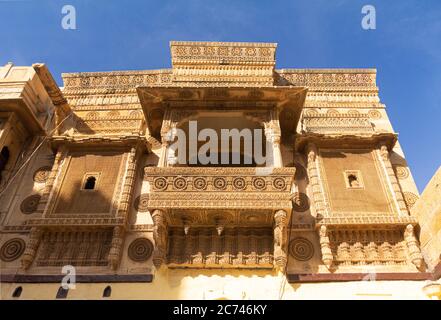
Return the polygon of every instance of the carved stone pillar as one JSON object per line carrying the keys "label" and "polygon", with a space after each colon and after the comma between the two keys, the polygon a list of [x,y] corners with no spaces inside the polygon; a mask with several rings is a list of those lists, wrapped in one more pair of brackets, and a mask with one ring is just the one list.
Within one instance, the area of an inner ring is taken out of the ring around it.
{"label": "carved stone pillar", "polygon": [[287,212],[283,210],[278,210],[274,216],[274,264],[275,268],[283,272],[285,271],[287,260],[287,236],[288,232],[287,228],[288,218]]}
{"label": "carved stone pillar", "polygon": [[31,230],[26,246],[26,249],[21,260],[22,268],[26,270],[30,267],[35,258],[41,238],[42,234],[43,233],[41,229],[37,227],[33,227]]}
{"label": "carved stone pillar", "polygon": [[409,214],[401,189],[390,161],[390,154],[387,145],[381,145],[379,149],[380,156],[383,163],[386,174],[390,182],[390,186],[396,200],[398,211],[402,214],[407,216]]}
{"label": "carved stone pillar", "polygon": [[320,242],[322,256],[322,260],[325,265],[328,269],[332,266],[333,258],[332,249],[331,251],[330,242],[328,235],[327,227],[323,225],[322,225],[319,230]]}
{"label": "carved stone pillar", "polygon": [[42,195],[37,208],[36,212],[43,213],[47,206],[51,192],[53,189],[61,163],[65,158],[67,154],[67,149],[63,146],[58,149],[58,150],[55,156],[54,162],[50,173],[47,179]]}
{"label": "carved stone pillar", "polygon": [[268,151],[270,152],[270,157],[272,154],[272,166],[277,167],[282,167],[283,165],[282,156],[280,147],[281,135],[281,131],[279,123],[276,112],[272,111],[270,114],[270,121],[264,122],[265,132],[265,136],[267,140],[271,145],[271,149],[266,152],[268,157]]}
{"label": "carved stone pillar", "polygon": [[133,191],[134,187],[136,167],[137,163],[136,158],[136,147],[132,147],[128,156],[127,163],[126,176],[122,188],[122,192],[120,202],[118,208],[118,217],[126,217],[130,206],[131,198]]}
{"label": "carved stone pillar", "polygon": [[154,225],[153,231],[153,235],[155,242],[155,247],[153,255],[153,263],[158,270],[162,264],[166,263],[167,253],[168,232],[167,227],[167,223],[164,211],[160,210],[154,210],[152,216],[153,221]]}
{"label": "carved stone pillar", "polygon": [[114,227],[113,232],[111,246],[108,257],[109,262],[112,269],[115,270],[117,269],[120,262],[121,256],[121,252],[124,240],[124,228],[121,226],[118,226]]}
{"label": "carved stone pillar", "polygon": [[404,238],[406,242],[409,251],[409,255],[412,263],[419,269],[423,266],[423,259],[419,245],[418,241],[415,235],[414,228],[410,223],[406,228],[404,232]]}
{"label": "carved stone pillar", "polygon": [[317,163],[317,148],[315,144],[309,143],[307,147],[307,167],[309,179],[313,195],[314,204],[316,212],[318,217],[323,217],[327,215],[326,205],[325,198],[323,193],[319,176],[319,171]]}

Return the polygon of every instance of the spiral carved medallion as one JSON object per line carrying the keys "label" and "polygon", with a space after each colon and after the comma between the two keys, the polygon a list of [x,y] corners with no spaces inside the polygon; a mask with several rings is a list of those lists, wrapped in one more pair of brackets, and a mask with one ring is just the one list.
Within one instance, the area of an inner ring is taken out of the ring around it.
{"label": "spiral carved medallion", "polygon": [[241,190],[245,189],[246,185],[246,182],[244,178],[240,177],[237,177],[233,179],[233,185],[235,189]]}
{"label": "spiral carved medallion", "polygon": [[304,193],[298,193],[298,192],[294,194],[292,198],[293,202],[293,207],[295,211],[299,212],[303,212],[308,210],[310,206],[308,196]]}
{"label": "spiral carved medallion", "polygon": [[286,186],[285,180],[282,178],[276,178],[273,180],[273,184],[274,188],[278,189],[279,190],[284,190]]}
{"label": "spiral carved medallion", "polygon": [[418,195],[415,194],[411,192],[403,192],[404,198],[405,201],[409,209],[413,207],[416,202],[419,198]]}
{"label": "spiral carved medallion", "polygon": [[167,186],[168,184],[166,179],[162,177],[159,177],[154,180],[154,187],[158,190],[163,190],[168,187]]}
{"label": "spiral carved medallion", "polygon": [[136,198],[134,202],[134,206],[136,210],[140,212],[144,212],[148,211],[148,208],[149,194],[142,194]]}
{"label": "spiral carved medallion", "polygon": [[205,190],[207,186],[207,180],[202,177],[196,177],[193,181],[193,187],[196,189],[201,190]]}
{"label": "spiral carved medallion", "polygon": [[26,245],[24,240],[19,238],[14,238],[9,240],[4,243],[0,250],[0,258],[2,261],[9,262],[13,261],[19,258],[23,253],[25,249]]}
{"label": "spiral carved medallion", "polygon": [[213,186],[217,189],[223,190],[226,189],[227,185],[227,183],[225,179],[220,177],[218,177],[213,180]]}
{"label": "spiral carved medallion", "polygon": [[33,180],[38,183],[44,183],[47,179],[51,171],[51,167],[47,166],[43,166],[45,167],[40,167],[40,168],[36,170],[33,176]]}
{"label": "spiral carved medallion", "polygon": [[262,190],[266,188],[266,183],[265,179],[264,179],[260,177],[255,177],[257,178],[253,178],[253,182],[252,182],[255,189],[260,190]]}
{"label": "spiral carved medallion", "polygon": [[369,110],[368,112],[368,116],[372,119],[380,119],[381,117],[381,113],[377,110]]}
{"label": "spiral carved medallion", "polygon": [[173,185],[175,189],[182,190],[186,188],[187,184],[187,182],[185,178],[181,177],[178,177],[173,181]]}
{"label": "spiral carved medallion", "polygon": [[30,196],[29,196],[23,200],[20,206],[20,209],[23,214],[30,214],[34,213],[37,209],[41,197],[39,194],[35,194]]}
{"label": "spiral carved medallion", "polygon": [[299,237],[292,240],[289,245],[289,251],[290,255],[294,257],[297,260],[301,261],[305,261],[309,260],[313,257],[314,253],[314,247],[312,243],[307,239],[302,237]]}
{"label": "spiral carved medallion", "polygon": [[402,179],[406,179],[409,175],[409,171],[406,167],[399,165],[398,165],[394,166],[394,167],[397,178]]}
{"label": "spiral carved medallion", "polygon": [[145,238],[137,238],[129,245],[128,250],[128,255],[131,260],[138,262],[143,262],[148,260],[151,256],[153,252],[154,247],[152,242],[149,239]]}

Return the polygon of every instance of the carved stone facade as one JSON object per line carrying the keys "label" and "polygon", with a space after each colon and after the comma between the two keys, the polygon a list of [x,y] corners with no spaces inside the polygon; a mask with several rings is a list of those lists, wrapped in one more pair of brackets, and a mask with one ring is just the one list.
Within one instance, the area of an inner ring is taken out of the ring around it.
{"label": "carved stone facade", "polygon": [[[25,278],[43,282],[60,274],[62,265],[73,265],[86,282],[99,282],[101,276],[121,282],[135,282],[141,277],[184,272],[215,275],[221,272],[254,272],[272,277],[278,273],[295,282],[303,277],[323,281],[349,280],[364,274],[367,266],[387,279],[420,280],[432,277],[418,242],[420,225],[410,209],[418,205],[418,193],[403,154],[379,96],[375,69],[275,69],[276,43],[171,42],[172,69],[157,70],[77,73],[63,74],[64,87],[60,90],[45,66],[17,67],[8,64],[0,69],[0,149],[4,148],[0,185],[0,252],[2,281],[13,284]],[[196,163],[177,164],[172,144],[179,128],[185,132],[193,119],[203,128],[262,129],[267,144],[268,164],[206,166]]]}

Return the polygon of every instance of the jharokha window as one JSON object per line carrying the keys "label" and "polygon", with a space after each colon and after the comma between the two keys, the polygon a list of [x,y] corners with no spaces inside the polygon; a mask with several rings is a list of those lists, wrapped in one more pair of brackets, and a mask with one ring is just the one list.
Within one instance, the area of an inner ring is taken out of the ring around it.
{"label": "jharokha window", "polygon": [[97,187],[99,179],[99,173],[86,173],[84,176],[82,184],[82,190],[95,190]]}

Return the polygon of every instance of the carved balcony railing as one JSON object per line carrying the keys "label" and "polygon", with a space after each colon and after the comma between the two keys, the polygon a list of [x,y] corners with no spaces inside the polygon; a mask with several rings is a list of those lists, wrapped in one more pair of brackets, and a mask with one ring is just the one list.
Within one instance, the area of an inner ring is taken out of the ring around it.
{"label": "carved balcony railing", "polygon": [[244,168],[236,167],[232,168],[172,167],[146,167],[144,171],[144,179],[150,182],[150,191],[148,205],[150,209],[244,209],[275,210],[284,209],[290,211],[292,207],[291,196],[291,190],[294,180],[295,168],[270,168],[266,167],[258,168]]}
{"label": "carved balcony railing", "polygon": [[292,209],[292,196],[291,192],[294,180],[295,168],[243,168],[169,167],[145,167],[144,172],[144,179],[150,183],[150,190],[146,206],[151,212],[154,225],[153,235],[155,240],[155,248],[153,262],[157,268],[166,263],[170,267],[203,268],[277,268],[284,269],[287,261],[287,225]]}

